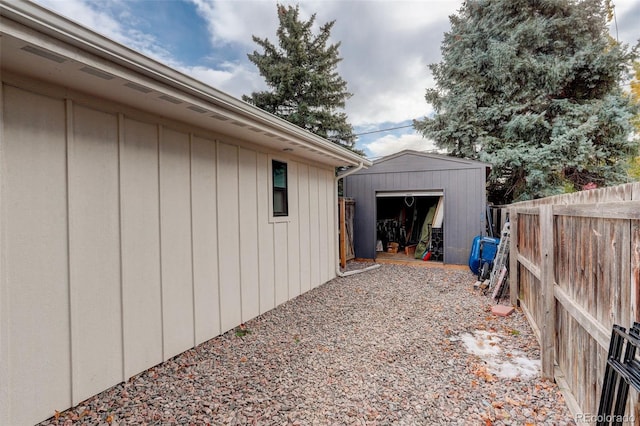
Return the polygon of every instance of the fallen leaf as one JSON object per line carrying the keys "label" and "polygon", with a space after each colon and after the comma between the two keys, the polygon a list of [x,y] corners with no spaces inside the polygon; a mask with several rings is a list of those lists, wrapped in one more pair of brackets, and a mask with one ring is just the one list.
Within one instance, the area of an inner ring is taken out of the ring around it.
{"label": "fallen leaf", "polygon": [[113,421],[113,415],[108,415],[106,419],[107,423],[111,424]]}
{"label": "fallen leaf", "polygon": [[487,368],[483,366],[478,366],[478,365],[473,369],[472,373],[476,376],[483,379],[488,382],[490,382],[494,380],[494,378],[492,374],[488,372]]}
{"label": "fallen leaf", "polygon": [[54,411],[54,416],[55,420],[58,420],[59,418],[61,413],[57,410]]}
{"label": "fallen leaf", "polygon": [[509,404],[513,406],[518,406],[522,405],[522,403],[513,399],[512,399],[507,396],[506,398],[505,396],[505,401]]}
{"label": "fallen leaf", "polygon": [[248,360],[246,356],[242,356],[240,359],[240,362],[247,362],[247,360]]}

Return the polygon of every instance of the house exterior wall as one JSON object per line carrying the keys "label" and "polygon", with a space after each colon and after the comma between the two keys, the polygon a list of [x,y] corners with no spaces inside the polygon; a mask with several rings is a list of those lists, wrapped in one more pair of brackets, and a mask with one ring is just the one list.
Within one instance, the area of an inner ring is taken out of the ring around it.
{"label": "house exterior wall", "polygon": [[[42,83],[3,74],[0,95],[2,124],[0,146],[0,355],[0,375],[4,390],[0,395],[0,424],[33,424],[207,340],[225,332],[335,277],[335,189],[333,168],[258,147],[247,141],[234,140],[160,117]],[[271,157],[288,163],[289,220],[276,222],[270,219],[268,186]]]}
{"label": "house exterior wall", "polygon": [[426,157],[417,153],[406,153],[375,164],[371,167],[348,176],[345,180],[345,196],[354,198],[356,203],[354,222],[354,244],[356,257],[365,258],[376,258],[376,191],[407,191],[440,190],[444,191],[444,262],[451,264],[467,264],[472,238],[485,231],[486,191],[486,164],[457,159],[443,159]]}

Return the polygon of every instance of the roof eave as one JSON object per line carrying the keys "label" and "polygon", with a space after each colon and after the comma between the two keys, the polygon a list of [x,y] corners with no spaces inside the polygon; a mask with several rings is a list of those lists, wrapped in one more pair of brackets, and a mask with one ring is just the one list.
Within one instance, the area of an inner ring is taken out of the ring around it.
{"label": "roof eave", "polygon": [[182,73],[90,30],[47,9],[34,3],[18,0],[10,2],[0,0],[0,14],[23,25],[77,48],[117,64],[133,73],[140,74],[164,85],[192,96],[214,106],[220,110],[252,124],[257,123],[278,133],[282,133],[310,149],[321,151],[337,161],[349,166],[363,164],[367,167],[371,165],[371,161],[345,148],[301,128]]}

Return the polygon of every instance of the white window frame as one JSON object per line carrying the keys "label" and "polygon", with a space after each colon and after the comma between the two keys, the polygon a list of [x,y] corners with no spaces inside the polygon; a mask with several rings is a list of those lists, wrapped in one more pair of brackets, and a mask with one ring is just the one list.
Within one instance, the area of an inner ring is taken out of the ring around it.
{"label": "white window frame", "polygon": [[[290,172],[291,170],[290,163],[288,160],[278,157],[272,156],[268,156],[268,186],[269,192],[268,196],[269,206],[269,222],[274,223],[291,222],[291,207],[290,203],[291,199],[290,193],[291,187],[291,176]],[[287,216],[278,216],[274,215],[273,196],[273,162],[276,161],[287,165]]]}

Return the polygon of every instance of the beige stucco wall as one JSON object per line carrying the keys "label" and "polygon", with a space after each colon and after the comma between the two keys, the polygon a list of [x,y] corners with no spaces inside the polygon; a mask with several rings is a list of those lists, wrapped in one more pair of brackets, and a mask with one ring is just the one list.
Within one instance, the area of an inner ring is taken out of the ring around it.
{"label": "beige stucco wall", "polygon": [[[336,264],[333,168],[308,164],[302,159],[263,149],[246,141],[237,141],[137,111],[42,84],[8,78],[0,91],[3,120],[0,147],[0,320],[0,382],[7,391],[0,393],[0,424],[32,424],[69,407],[156,364],[220,334],[334,277]],[[272,157],[289,163],[289,221],[271,221],[269,213],[269,165]]]}

